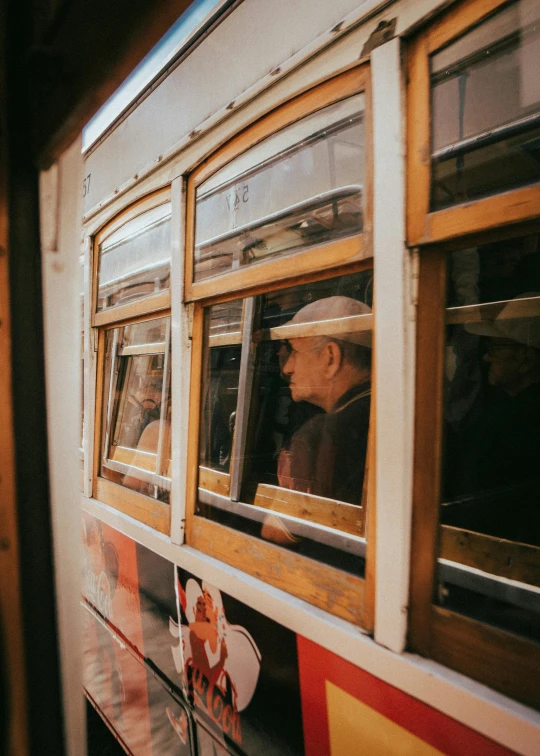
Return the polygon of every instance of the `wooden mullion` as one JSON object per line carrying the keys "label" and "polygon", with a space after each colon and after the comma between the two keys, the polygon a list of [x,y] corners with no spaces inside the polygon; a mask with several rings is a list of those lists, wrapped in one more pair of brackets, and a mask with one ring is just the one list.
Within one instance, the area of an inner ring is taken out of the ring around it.
{"label": "wooden mullion", "polygon": [[364,271],[373,268],[373,258],[366,258],[343,264],[320,269],[310,266],[309,271],[300,272],[296,270],[295,274],[285,280],[278,278],[252,285],[240,291],[230,290],[216,293],[205,299],[205,306],[210,306],[216,304],[237,300],[245,296],[254,296],[297,286],[340,276]]}
{"label": "wooden mullion", "polygon": [[540,547],[474,532],[451,526],[443,525],[441,531],[440,558],[466,565],[490,574],[540,587]]}
{"label": "wooden mullion", "polygon": [[540,218],[540,184],[535,184],[521,188],[497,193],[491,196],[427,214],[425,236],[417,242],[433,243],[444,240],[458,238],[464,235],[477,233],[486,230],[492,230],[525,220],[532,220]]}
{"label": "wooden mullion", "polygon": [[[197,496],[199,465],[199,437],[201,408],[203,343],[204,329],[204,311],[202,305],[196,302],[193,317],[191,375],[190,382],[191,390],[189,400],[188,447],[186,481],[186,541],[187,545],[193,545],[193,525]],[[230,476],[228,478],[230,486]]]}
{"label": "wooden mullion", "polygon": [[94,314],[93,323],[94,326],[102,326],[115,324],[135,318],[139,318],[144,319],[144,317],[150,316],[157,312],[170,309],[171,303],[170,288],[156,294],[150,295],[128,304],[114,306],[101,311]]}
{"label": "wooden mullion", "polygon": [[527,705],[540,709],[540,645],[531,641],[439,607],[434,606],[431,610],[433,628],[431,655],[434,659],[447,666],[471,677]]}
{"label": "wooden mullion", "polygon": [[426,38],[421,35],[408,45],[407,54],[407,171],[406,184],[407,194],[406,205],[407,239],[410,244],[418,244],[425,237],[426,220],[429,210],[431,171],[431,136],[430,132],[431,122],[429,68]]}
{"label": "wooden mullion", "polygon": [[431,633],[431,604],[433,596],[439,522],[440,477],[442,429],[443,377],[445,334],[444,325],[444,311],[446,287],[446,259],[443,253],[436,252],[422,257],[419,274],[416,353],[417,360],[413,498],[409,639],[412,649],[422,653],[429,653]]}
{"label": "wooden mullion", "polygon": [[357,536],[363,536],[364,513],[362,506],[338,501],[317,496],[311,494],[262,483],[258,483],[251,486],[247,485],[247,494],[244,500],[256,506],[296,517],[346,533]]}
{"label": "wooden mullion", "polygon": [[104,478],[98,477],[96,481],[94,498],[132,517],[159,532],[169,536],[170,522],[170,506],[163,502],[153,499],[138,492]]}
{"label": "wooden mullion", "polygon": [[365,234],[359,234],[345,239],[340,239],[306,249],[300,249],[285,256],[267,260],[194,283],[190,287],[189,296],[195,299],[204,299],[227,292],[244,293],[245,290],[270,281],[282,281],[315,270],[334,269],[336,265],[341,265],[365,258],[368,253],[365,246]]}
{"label": "wooden mullion", "polygon": [[364,579],[249,535],[244,534],[223,525],[195,516],[191,531],[190,544],[201,551],[304,600],[341,618],[359,625],[363,626]]}

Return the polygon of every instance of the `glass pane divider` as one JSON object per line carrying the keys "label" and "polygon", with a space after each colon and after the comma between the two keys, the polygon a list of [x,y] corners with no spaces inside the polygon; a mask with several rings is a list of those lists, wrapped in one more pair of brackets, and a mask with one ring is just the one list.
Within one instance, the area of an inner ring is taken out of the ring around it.
{"label": "glass pane divider", "polygon": [[540,612],[540,587],[481,571],[477,568],[444,559],[438,557],[438,579],[494,599],[531,611]]}
{"label": "glass pane divider", "polygon": [[306,210],[312,210],[316,208],[318,204],[325,204],[329,201],[333,201],[346,198],[357,194],[364,191],[364,186],[359,184],[333,189],[297,203],[258,219],[244,224],[233,229],[206,240],[203,243],[194,245],[199,252],[208,246],[234,238],[240,234],[255,230],[260,227],[283,219],[289,214]]}
{"label": "glass pane divider", "polygon": [[171,479],[163,475],[145,469],[136,465],[126,463],[111,459],[102,460],[104,467],[119,473],[130,476],[157,486],[166,490],[170,490],[171,483]]}
{"label": "glass pane divider", "polygon": [[251,399],[251,394],[253,382],[256,345],[252,339],[256,300],[254,296],[245,299],[244,304],[242,327],[242,342],[239,378],[235,430],[231,466],[230,495],[232,501],[238,501],[242,485]]}
{"label": "glass pane divider", "polygon": [[446,146],[432,153],[432,160],[439,162],[456,157],[470,151],[493,144],[502,139],[518,135],[529,130],[540,126],[540,113],[535,113],[504,125],[492,128],[487,131],[467,138]]}
{"label": "glass pane divider", "polygon": [[128,346],[120,347],[118,351],[119,356],[150,355],[166,353],[167,341],[159,343],[152,343]]}
{"label": "glass pane divider", "polygon": [[198,498],[201,503],[241,516],[254,521],[263,523],[267,517],[274,516],[283,520],[290,525],[291,532],[295,535],[308,538],[331,547],[337,548],[364,559],[366,555],[366,541],[364,537],[338,531],[327,526],[273,510],[246,503],[204,489],[198,488]]}

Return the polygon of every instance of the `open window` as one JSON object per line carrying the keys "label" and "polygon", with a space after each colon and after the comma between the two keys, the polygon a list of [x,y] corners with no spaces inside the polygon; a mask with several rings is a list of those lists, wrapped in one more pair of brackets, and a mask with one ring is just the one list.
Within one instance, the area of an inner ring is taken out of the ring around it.
{"label": "open window", "polygon": [[98,351],[98,378],[94,472],[94,495],[99,499],[131,515],[162,532],[168,532],[170,519],[171,461],[170,318],[167,309],[170,303],[170,204],[167,193],[162,192],[152,196],[117,218],[96,237],[95,294],[94,323],[99,326]]}
{"label": "open window", "polygon": [[477,2],[460,2],[411,42],[409,49],[408,140],[408,242],[420,249],[417,332],[417,366],[412,570],[409,639],[412,648],[532,706],[540,707],[540,519],[539,515],[540,407],[540,162],[535,151],[540,135],[540,94],[536,65],[540,48],[539,4],[528,0]]}
{"label": "open window", "polygon": [[371,384],[373,271],[369,250],[370,209],[366,136],[369,132],[369,97],[367,68],[355,69],[299,97],[250,127],[205,163],[189,179],[188,192],[187,290],[195,301],[192,364],[187,543],[329,611],[368,628],[372,627],[370,555],[367,537],[373,441],[373,403]]}

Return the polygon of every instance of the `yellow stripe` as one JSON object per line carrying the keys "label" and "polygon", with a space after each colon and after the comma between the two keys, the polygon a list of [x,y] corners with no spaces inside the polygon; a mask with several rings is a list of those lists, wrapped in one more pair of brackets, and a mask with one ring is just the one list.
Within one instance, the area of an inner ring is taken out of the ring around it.
{"label": "yellow stripe", "polygon": [[443,756],[441,752],[394,722],[328,681],[326,681],[326,691],[328,714],[331,756]]}

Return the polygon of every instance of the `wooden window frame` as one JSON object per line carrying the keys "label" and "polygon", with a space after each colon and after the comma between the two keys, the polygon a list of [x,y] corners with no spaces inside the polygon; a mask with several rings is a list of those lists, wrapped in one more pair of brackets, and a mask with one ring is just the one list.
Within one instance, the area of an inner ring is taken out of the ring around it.
{"label": "wooden window frame", "polygon": [[186,301],[206,299],[228,292],[241,292],[270,280],[285,280],[308,273],[313,270],[322,270],[342,265],[372,256],[372,151],[366,149],[364,225],[362,234],[322,244],[275,259],[266,260],[239,270],[223,273],[198,282],[193,282],[194,264],[192,252],[194,247],[195,227],[195,197],[197,187],[217,171],[232,160],[274,133],[328,106],[359,93],[365,93],[365,145],[372,144],[371,131],[371,102],[369,64],[364,63],[332,78],[299,95],[272,111],[238,134],[198,166],[188,178],[186,208],[186,256],[185,297]]}
{"label": "wooden window frame", "polygon": [[409,43],[407,53],[407,122],[407,238],[410,245],[430,244],[504,226],[540,216],[540,183],[502,192],[436,211],[430,212],[431,165],[431,133],[429,56],[513,0],[465,0],[454,6],[428,28],[422,31]]}
{"label": "wooden window frame", "polygon": [[171,201],[171,192],[169,187],[154,192],[131,205],[128,209],[123,211],[97,233],[93,240],[93,256],[92,327],[100,327],[168,309],[171,307],[171,299],[170,288],[129,303],[117,305],[102,311],[97,312],[99,254],[100,245],[110,236],[124,225],[140,215],[161,205]]}
{"label": "wooden window frame", "polygon": [[[499,577],[525,581],[536,580],[539,586],[540,571],[539,550],[528,546],[439,524],[443,420],[443,377],[446,313],[446,280],[447,250],[440,248],[426,250],[421,254],[418,289],[416,402],[414,460],[411,581],[409,615],[409,648],[482,682],[530,706],[540,709],[540,644],[434,604],[438,558],[456,561]],[[527,558],[528,564],[512,568],[508,563],[508,557],[517,555]],[[513,230],[513,235],[523,234],[526,225]]]}
{"label": "wooden window frame", "polygon": [[119,214],[96,234],[93,240],[92,287],[92,327],[97,335],[97,357],[94,426],[94,439],[92,481],[92,496],[98,500],[166,535],[170,534],[171,505],[159,501],[100,476],[100,472],[103,443],[102,437],[104,408],[108,398],[107,388],[105,384],[105,337],[106,331],[145,321],[161,318],[170,318],[171,294],[169,289],[127,304],[115,306],[97,313],[99,250],[100,244],[121,227],[138,216],[154,208],[171,201],[171,191],[168,187],[154,192],[141,199]]}
{"label": "wooden window frame", "polygon": [[[367,515],[366,529],[370,534],[366,547],[366,570],[362,578],[195,514],[201,470],[205,487],[225,496],[230,494],[230,474],[199,466],[199,439],[203,365],[204,309],[214,304],[250,297],[262,293],[371,268],[372,194],[371,104],[369,66],[365,63],[335,77],[282,105],[233,138],[198,167],[187,180],[186,262],[186,301],[193,302],[192,354],[190,385],[186,501],[186,544],[371,632],[374,624],[375,536],[375,513],[374,500],[375,400],[372,392],[369,436],[365,480]],[[364,230],[362,235],[316,247],[282,258],[265,261],[239,271],[224,273],[208,280],[193,283],[194,226],[195,192],[197,186],[225,164],[276,131],[326,106],[360,92],[365,92],[366,185]],[[301,498],[305,506],[310,499],[309,495],[290,492],[282,509],[289,515],[298,512]],[[333,528],[341,510],[340,502],[327,500],[334,508],[327,513],[328,524]],[[275,487],[259,484],[257,488],[259,498]],[[348,532],[345,524],[343,534]]]}
{"label": "wooden window frame", "polygon": [[101,476],[100,472],[104,441],[102,437],[104,429],[104,414],[107,403],[108,393],[106,385],[105,364],[105,344],[106,332],[138,322],[170,317],[170,310],[144,315],[127,322],[110,324],[100,329],[99,333],[97,367],[96,394],[96,404],[94,432],[94,461],[92,494],[94,498],[130,516],[160,532],[168,535],[170,530],[170,511],[171,505],[154,499]]}

